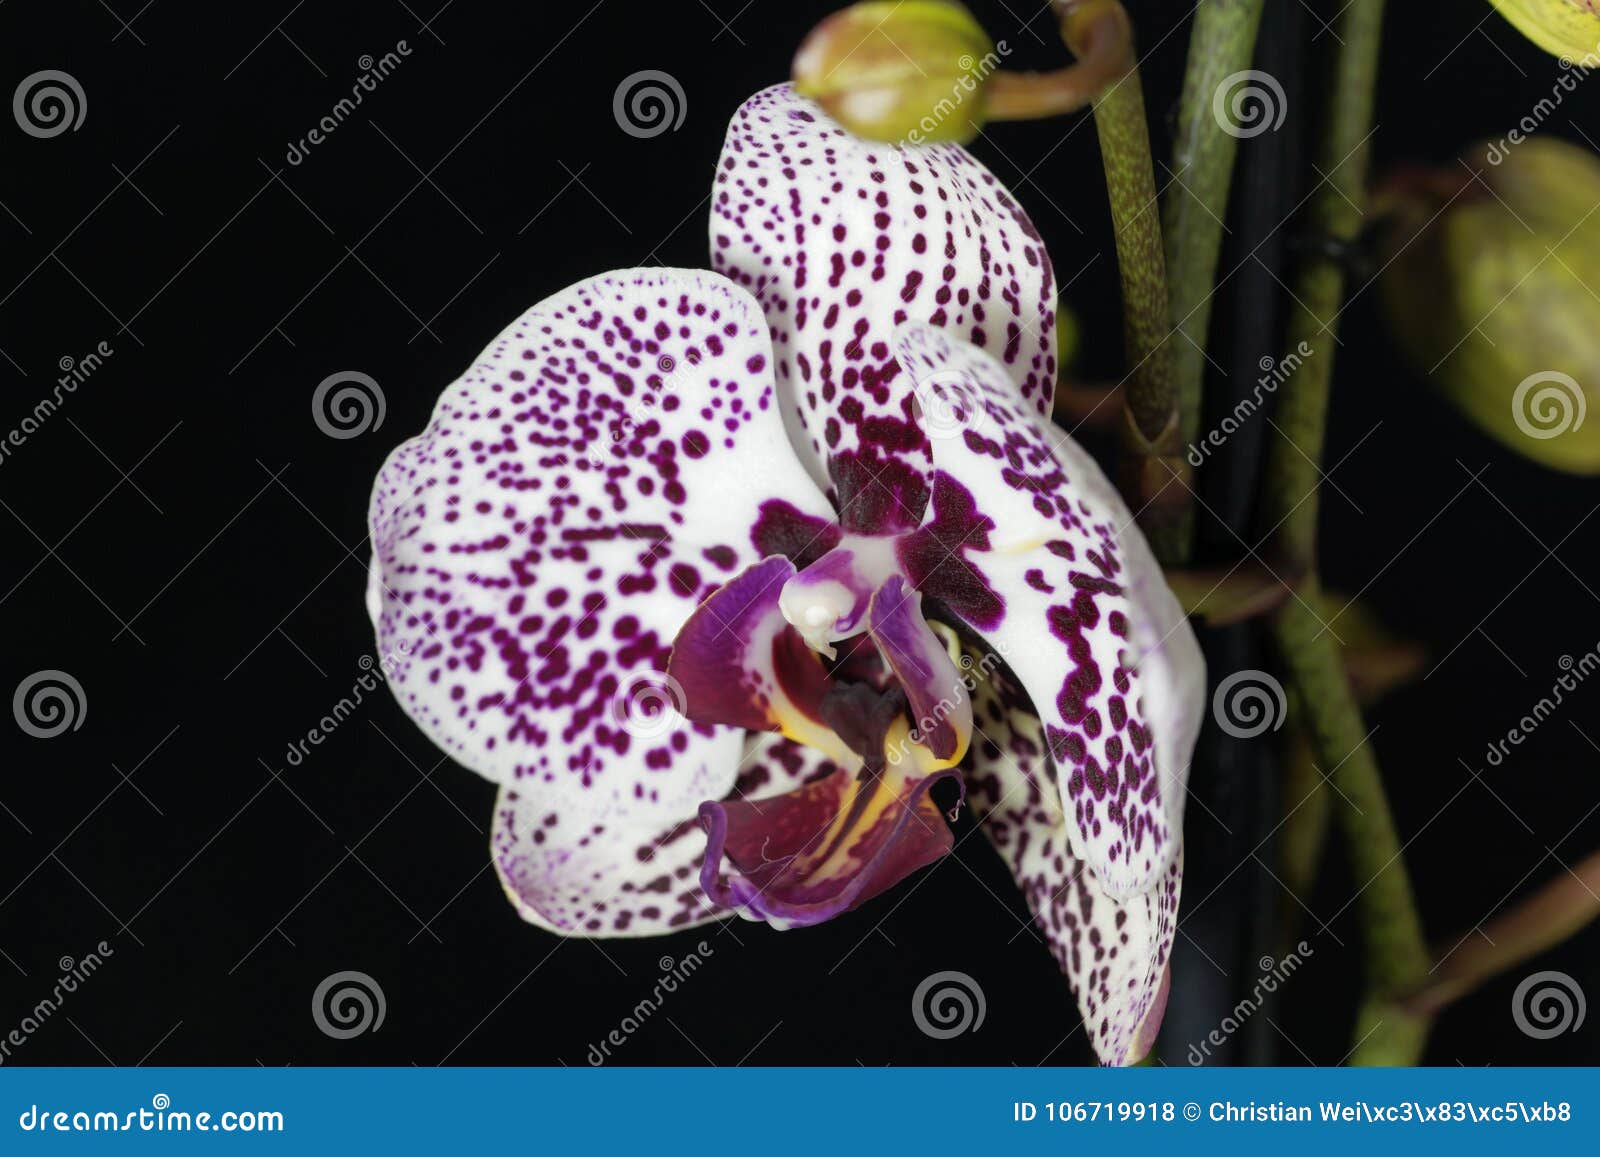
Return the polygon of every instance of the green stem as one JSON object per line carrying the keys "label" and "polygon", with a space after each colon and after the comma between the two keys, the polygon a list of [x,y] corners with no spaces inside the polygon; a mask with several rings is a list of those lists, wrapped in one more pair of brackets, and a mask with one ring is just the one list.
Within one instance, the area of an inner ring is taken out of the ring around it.
{"label": "green stem", "polygon": [[1319,765],[1332,769],[1331,780],[1339,790],[1333,802],[1348,843],[1348,852],[1358,887],[1366,944],[1369,989],[1385,999],[1411,994],[1426,975],[1431,963],[1416,910],[1397,835],[1376,761],[1335,640],[1311,607],[1317,603],[1315,588],[1303,588],[1303,600],[1293,599],[1278,612],[1274,630],[1304,710],[1305,721]]}
{"label": "green stem", "polygon": [[1128,419],[1124,433],[1128,459],[1124,484],[1158,559],[1166,563],[1180,562],[1185,553],[1190,469],[1179,451],[1177,394],[1172,378],[1169,340],[1171,327],[1164,247],[1143,92],[1125,12],[1116,0],[1058,0],[1063,39],[1079,58],[1095,55],[1108,41],[1126,46],[1121,76],[1095,98],[1094,111],[1113,222],[1122,288],[1126,363],[1129,368],[1124,396]]}
{"label": "green stem", "polygon": [[[1356,878],[1365,945],[1367,993],[1357,1027],[1352,1064],[1414,1064],[1422,1053],[1429,1021],[1399,1005],[1426,979],[1430,959],[1379,770],[1333,636],[1311,608],[1319,603],[1315,571],[1318,498],[1338,317],[1346,289],[1343,268],[1329,256],[1307,257],[1297,277],[1286,345],[1311,349],[1281,400],[1268,453],[1263,507],[1269,524],[1277,527],[1288,566],[1311,577],[1275,618],[1275,635],[1306,713],[1306,724],[1320,763],[1329,769],[1341,797],[1336,808]],[[1326,175],[1310,205],[1309,227],[1335,242],[1353,240],[1362,228],[1384,0],[1352,0],[1338,20],[1336,69],[1326,91],[1332,93],[1318,167]]]}
{"label": "green stem", "polygon": [[1277,838],[1279,871],[1287,891],[1281,898],[1283,941],[1293,940],[1301,927],[1306,905],[1310,903],[1325,849],[1332,792],[1326,786],[1308,735],[1300,724],[1305,712],[1297,697],[1290,714],[1293,721],[1285,746],[1282,800],[1286,813]]}
{"label": "green stem", "polygon": [[[1296,350],[1302,340],[1312,352],[1297,369],[1291,389],[1285,391],[1274,419],[1279,432],[1268,441],[1264,502],[1267,525],[1279,527],[1280,544],[1289,560],[1310,569],[1314,562],[1326,417],[1332,383],[1336,330],[1345,290],[1344,268],[1328,254],[1308,255],[1299,269],[1285,345]],[[1307,227],[1314,236],[1335,243],[1354,242],[1365,222],[1369,151],[1384,0],[1354,0],[1338,20],[1340,42],[1335,73],[1325,88],[1332,96],[1316,167],[1324,176],[1308,207]]]}
{"label": "green stem", "polygon": [[1173,158],[1175,177],[1165,204],[1166,255],[1174,326],[1189,339],[1173,342],[1172,367],[1184,444],[1194,444],[1200,433],[1204,371],[1214,285],[1239,137],[1226,129],[1215,113],[1215,100],[1226,79],[1250,67],[1265,0],[1205,0],[1195,9]]}
{"label": "green stem", "polygon": [[1158,438],[1171,420],[1177,401],[1165,342],[1170,332],[1164,254],[1143,95],[1136,71],[1106,91],[1095,103],[1095,120],[1103,156],[1122,284],[1126,355],[1130,369],[1126,403],[1141,433],[1151,442]]}

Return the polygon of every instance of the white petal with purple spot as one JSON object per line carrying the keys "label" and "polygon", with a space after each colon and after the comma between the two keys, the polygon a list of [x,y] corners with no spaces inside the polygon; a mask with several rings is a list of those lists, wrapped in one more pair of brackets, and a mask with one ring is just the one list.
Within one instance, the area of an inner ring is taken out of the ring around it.
{"label": "white petal with purple spot", "polygon": [[897,330],[896,353],[912,378],[945,402],[964,422],[957,435],[934,441],[934,493],[925,530],[902,547],[902,556],[916,585],[942,599],[1006,660],[1033,700],[1058,772],[1075,855],[1089,862],[1106,891],[1124,898],[1152,887],[1165,876],[1180,843],[1188,767],[1204,710],[1205,663],[1192,630],[1124,502],[1091,458],[1064,433],[1021,405],[1001,368],[982,351],[922,324]]}
{"label": "white petal with purple spot", "polygon": [[897,323],[924,320],[989,350],[1004,366],[1025,402],[1048,415],[1055,382],[1054,279],[1044,245],[1025,213],[993,175],[959,146],[900,147],[856,139],[785,84],[757,93],[733,117],[717,173],[711,227],[713,266],[753,291],[771,327],[786,424],[818,483],[835,487],[845,529],[874,533],[916,526],[926,502],[927,437],[912,413],[906,391],[888,388],[898,371],[889,341]]}
{"label": "white petal with purple spot", "polygon": [[1166,980],[1181,883],[1181,850],[1151,889],[1120,901],[1106,894],[1092,868],[1072,854],[1053,770],[1045,756],[1043,731],[1024,694],[998,670],[973,693],[978,729],[968,761],[968,798],[981,827],[1008,864],[1075,995],[1091,1042],[1104,1065],[1134,1064],[1148,1052],[1165,1008]]}
{"label": "white petal with purple spot", "polygon": [[464,765],[519,792],[518,804],[569,818],[652,829],[691,818],[700,801],[725,795],[734,781],[738,737],[689,726],[674,709],[677,696],[662,674],[673,635],[713,586],[767,553],[755,540],[774,520],[791,529],[832,513],[793,455],[777,409],[765,320],[750,295],[714,273],[657,269],[615,272],[580,283],[536,305],[506,330],[441,398],[427,430],[394,451],[377,479],[369,517],[374,550],[371,605],[395,696],[430,737]]}
{"label": "white petal with purple spot", "polygon": [[[707,839],[698,819],[650,823],[628,818],[606,821],[584,816],[559,814],[515,784],[501,787],[491,834],[491,854],[504,891],[525,920],[557,933],[600,937],[641,936],[675,932],[734,914],[734,910],[711,903],[700,886],[700,874]],[[721,729],[717,754],[726,754],[729,766],[737,765],[739,778],[729,798],[762,801],[832,774],[839,769],[822,752],[773,734],[742,736],[737,730]]]}

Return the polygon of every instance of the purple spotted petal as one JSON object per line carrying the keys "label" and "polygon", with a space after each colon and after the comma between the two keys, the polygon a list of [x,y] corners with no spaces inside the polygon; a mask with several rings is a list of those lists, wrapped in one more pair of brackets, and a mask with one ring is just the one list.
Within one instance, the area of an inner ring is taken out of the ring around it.
{"label": "purple spotted petal", "polygon": [[1053,770],[1044,754],[1044,736],[1025,695],[999,670],[974,690],[977,733],[967,763],[970,801],[981,827],[1013,871],[1036,920],[1077,999],[1086,1030],[1101,1062],[1110,1065],[1134,1064],[1148,1053],[1165,1009],[1172,943],[1182,875],[1181,850],[1151,889],[1120,901],[1104,892],[1092,868],[1073,855]]}
{"label": "purple spotted petal", "polygon": [[713,266],[756,294],[771,325],[786,424],[820,484],[833,486],[845,530],[882,534],[918,526],[928,498],[928,442],[904,391],[887,388],[898,373],[890,343],[894,326],[908,320],[927,321],[992,352],[1029,405],[1048,415],[1055,386],[1054,280],[1045,247],[1027,216],[993,175],[957,145],[904,148],[856,139],[783,84],[759,93],[738,110],[729,129],[714,188],[711,233]]}
{"label": "purple spotted petal", "polygon": [[[611,837],[620,860],[733,788],[740,748],[737,733],[689,725],[677,711],[682,695],[663,675],[672,638],[700,598],[763,555],[766,540],[802,541],[811,526],[831,527],[831,510],[790,450],[775,402],[769,338],[758,305],[743,291],[710,272],[659,270],[622,271],[581,282],[532,308],[503,333],[442,396],[428,428],[393,452],[376,482],[369,518],[374,555],[368,596],[390,684],[405,710],[449,755],[486,777],[516,790],[508,812],[566,848]],[[546,922],[571,927],[570,913]],[[531,827],[511,840],[525,847]]]}
{"label": "purple spotted petal", "polygon": [[[654,824],[624,820],[606,824],[565,818],[516,785],[502,786],[491,833],[491,847],[502,885],[524,919],[558,933],[608,937],[651,935],[675,931],[733,914],[731,909],[712,902],[699,885],[706,837],[697,819]],[[724,731],[740,771],[730,801],[762,801],[835,774],[839,768],[820,751],[775,735],[752,736],[746,741],[735,731]]]}
{"label": "purple spotted petal", "polygon": [[1075,854],[1088,862],[1105,891],[1123,898],[1153,887],[1166,876],[1179,845],[1189,762],[1204,710],[1204,662],[1197,641],[1125,504],[1091,458],[1062,432],[1019,404],[1002,368],[980,350],[922,324],[897,331],[896,353],[928,403],[963,416],[963,426],[934,441],[935,489],[926,525],[901,543],[901,562],[916,585],[962,617],[1015,671],[1037,710],[1059,776]]}

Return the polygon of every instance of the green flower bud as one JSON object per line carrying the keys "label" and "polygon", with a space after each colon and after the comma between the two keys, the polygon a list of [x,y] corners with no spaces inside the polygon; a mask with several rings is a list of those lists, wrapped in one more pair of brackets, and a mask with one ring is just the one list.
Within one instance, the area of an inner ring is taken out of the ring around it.
{"label": "green flower bud", "polygon": [[1495,7],[1526,36],[1545,50],[1571,63],[1585,63],[1600,55],[1600,4],[1593,0],[1491,0]]}
{"label": "green flower bud", "polygon": [[1600,301],[1592,287],[1600,284],[1600,178],[1600,159],[1573,145],[1542,137],[1486,146],[1466,161],[1472,168],[1401,176],[1379,193],[1378,204],[1390,210],[1394,224],[1384,239],[1388,261],[1380,285],[1384,308],[1396,337],[1409,356],[1477,425],[1509,447],[1545,465],[1578,474],[1600,474],[1600,415],[1586,421],[1589,410],[1600,404]]}
{"label": "green flower bud", "polygon": [[914,144],[971,140],[984,125],[984,85],[998,64],[994,48],[980,24],[961,4],[942,0],[868,0],[832,14],[808,35],[796,55],[792,72],[796,91],[820,104],[828,114],[862,138]]}

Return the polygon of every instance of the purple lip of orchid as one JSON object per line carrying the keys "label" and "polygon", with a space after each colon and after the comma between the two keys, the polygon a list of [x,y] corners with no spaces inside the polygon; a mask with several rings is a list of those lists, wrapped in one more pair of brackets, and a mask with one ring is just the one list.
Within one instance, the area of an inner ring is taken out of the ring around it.
{"label": "purple lip of orchid", "polygon": [[953,838],[929,793],[942,778],[964,780],[966,801],[1011,867],[1077,997],[1098,1054],[1109,1064],[1137,1058],[1159,1020],[1179,886],[1184,778],[1203,706],[1203,666],[1194,638],[1126,508],[1092,460],[1047,421],[1053,385],[1054,292],[1049,260],[1029,220],[988,171],[953,145],[907,150],[856,141],[783,85],[752,97],[731,123],[712,199],[713,272],[627,270],[586,280],[529,309],[442,396],[429,427],[390,455],[373,489],[370,608],[400,704],[449,755],[500,785],[490,850],[506,893],[524,919],[562,935],[655,935],[739,913],[783,927],[813,923],[856,906],[949,852]]}
{"label": "purple lip of orchid", "polygon": [[[897,573],[854,601],[835,599],[833,588],[850,581],[851,547],[837,547],[802,573],[783,556],[770,557],[741,573],[701,603],[676,637],[666,674],[684,691],[684,715],[695,723],[722,723],[754,730],[777,730],[794,740],[818,745],[844,766],[826,780],[805,785],[762,805],[710,800],[698,809],[710,838],[701,871],[702,887],[718,903],[783,928],[814,924],[854,907],[951,850],[951,834],[928,799],[928,790],[964,756],[973,729],[970,704],[955,662],[918,612],[919,598]],[[789,616],[821,605],[859,622],[877,648],[877,664],[853,653],[845,666],[864,678],[851,682],[827,672]],[[827,599],[808,603],[813,588],[801,582],[818,567]],[[870,549],[893,559],[882,543]]]}

